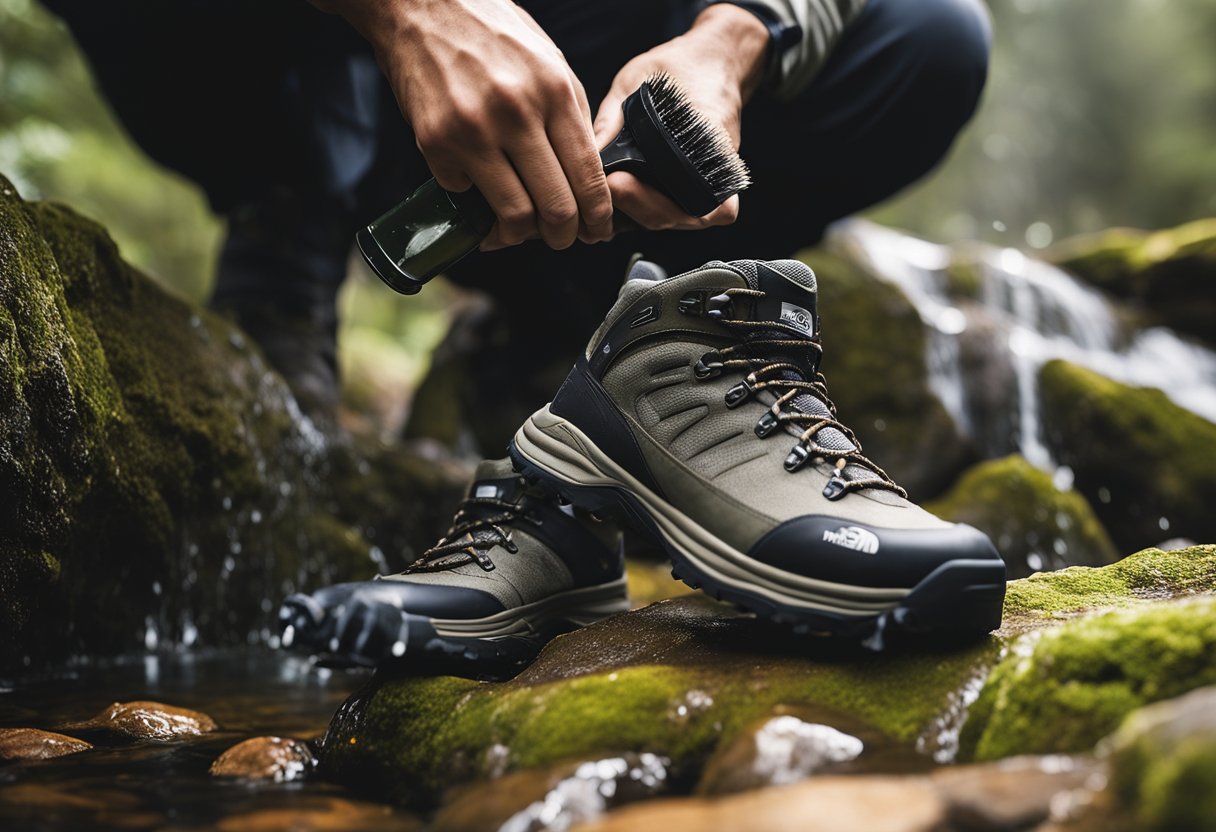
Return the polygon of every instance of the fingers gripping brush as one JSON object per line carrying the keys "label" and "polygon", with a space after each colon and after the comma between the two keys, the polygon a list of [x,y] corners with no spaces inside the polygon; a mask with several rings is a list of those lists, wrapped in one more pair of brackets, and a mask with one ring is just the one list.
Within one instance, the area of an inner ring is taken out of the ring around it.
{"label": "fingers gripping brush", "polygon": [[[748,170],[726,133],[696,111],[679,85],[666,74],[654,74],[623,102],[624,126],[617,136],[600,154],[605,172],[626,171],[663,192],[691,216],[703,216],[751,184]],[[416,294],[423,285],[477,248],[490,231],[496,218],[486,199],[475,188],[459,193],[447,192],[432,178],[405,200],[356,233],[358,248],[374,272],[393,289],[404,294]]]}

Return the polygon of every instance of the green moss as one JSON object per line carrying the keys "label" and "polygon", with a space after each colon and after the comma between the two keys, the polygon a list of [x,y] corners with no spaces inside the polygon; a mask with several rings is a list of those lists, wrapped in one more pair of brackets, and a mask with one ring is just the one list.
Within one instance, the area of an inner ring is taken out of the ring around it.
{"label": "green moss", "polygon": [[1150,548],[1129,556],[1111,565],[1100,568],[1076,567],[1054,572],[1037,574],[1008,584],[1005,601],[1003,629],[1014,632],[1037,626],[1044,620],[1064,620],[1088,610],[1141,605],[1150,599],[1213,592],[1216,588],[1216,545],[1206,545],[1168,552]]}
{"label": "green moss", "polygon": [[1119,548],[1126,550],[1151,545],[1167,537],[1179,536],[1205,542],[1216,538],[1216,425],[1173,403],[1160,390],[1126,386],[1072,364],[1056,360],[1045,365],[1039,375],[1043,417],[1048,443],[1061,462],[1070,466],[1075,474],[1075,487],[1085,496]]}
{"label": "green moss", "polygon": [[1015,754],[1083,751],[1116,728],[1125,716],[1144,704],[1178,695],[1199,686],[1216,683],[1216,599],[1203,598],[1151,604],[1137,609],[1118,610],[1065,623],[1058,628],[1026,634],[1011,645],[1009,655],[994,668],[969,717],[963,737],[965,749],[977,759],[994,759]]}
{"label": "green moss", "polygon": [[816,272],[825,351],[822,368],[843,421],[855,430],[869,457],[877,461],[916,498],[941,492],[974,457],[974,453],[928,385],[925,327],[917,312],[897,287],[876,277],[851,261],[816,249],[800,253],[799,257]]}
{"label": "green moss", "polygon": [[[1069,565],[1101,565],[1113,562],[1117,557],[1113,544],[1083,497],[1072,490],[1058,491],[1049,475],[1015,455],[982,463],[968,470],[945,496],[925,505],[926,509],[947,520],[973,525],[989,535],[1005,559],[1011,578],[1025,577],[1035,571],[1056,569]],[[1030,566],[1028,558],[1038,562]]]}

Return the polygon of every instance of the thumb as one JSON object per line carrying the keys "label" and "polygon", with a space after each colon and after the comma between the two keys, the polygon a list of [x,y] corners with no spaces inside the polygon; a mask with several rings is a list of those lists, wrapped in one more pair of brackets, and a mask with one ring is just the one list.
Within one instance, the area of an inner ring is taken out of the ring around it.
{"label": "thumb", "polygon": [[602,149],[614,139],[624,125],[623,102],[628,93],[615,84],[600,104],[593,126],[596,147]]}

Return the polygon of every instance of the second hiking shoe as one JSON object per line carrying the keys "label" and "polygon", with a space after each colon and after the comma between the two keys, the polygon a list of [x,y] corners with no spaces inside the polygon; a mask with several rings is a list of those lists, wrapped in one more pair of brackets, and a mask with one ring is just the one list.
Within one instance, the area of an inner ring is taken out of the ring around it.
{"label": "second hiking shoe", "polygon": [[912,631],[985,632],[999,626],[1005,586],[1005,565],[987,537],[970,526],[947,523],[907,500],[904,491],[864,455],[852,431],[837,419],[819,368],[821,354],[815,275],[805,264],[792,260],[716,262],[668,279],[643,264],[633,270],[612,310],[550,405],[531,416],[515,435],[510,452],[519,471],[561,491],[572,502],[594,512],[615,505],[664,544],[678,578],[713,595],[799,629],[867,636],[890,625]]}
{"label": "second hiking shoe", "polygon": [[397,666],[419,672],[442,672],[494,678],[510,675],[531,659],[553,636],[630,609],[616,531],[561,503],[553,492],[527,487],[506,460],[483,461],[447,535],[402,573],[368,581],[339,584],[287,597],[280,610],[283,646],[320,655],[330,664]]}

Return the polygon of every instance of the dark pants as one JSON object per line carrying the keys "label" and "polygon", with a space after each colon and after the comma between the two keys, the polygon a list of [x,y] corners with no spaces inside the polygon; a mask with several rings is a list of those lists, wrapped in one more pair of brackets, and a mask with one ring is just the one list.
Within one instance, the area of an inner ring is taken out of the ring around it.
{"label": "dark pants", "polygon": [[[46,0],[65,17],[93,64],[101,85],[132,136],[153,158],[199,182],[219,212],[229,217],[231,230],[217,282],[217,295],[272,295],[281,303],[331,309],[355,229],[398,201],[430,175],[363,41],[336,18],[323,15],[300,0],[111,0]],[[972,113],[984,84],[990,39],[986,14],[978,0],[869,0],[815,80],[798,98],[786,103],[759,95],[744,108],[741,149],[756,182],[742,197],[739,222],[703,232],[626,233],[611,243],[553,252],[538,242],[465,259],[450,277],[493,294],[511,328],[514,353],[575,354],[611,304],[629,255],[639,250],[674,273],[712,259],[785,257],[819,239],[828,223],[890,196],[934,167]],[[689,28],[695,0],[588,2],[524,0],[525,6],[558,44],[586,88],[593,112],[620,67],[632,57]]]}

